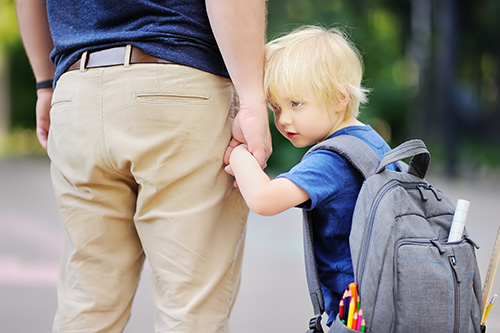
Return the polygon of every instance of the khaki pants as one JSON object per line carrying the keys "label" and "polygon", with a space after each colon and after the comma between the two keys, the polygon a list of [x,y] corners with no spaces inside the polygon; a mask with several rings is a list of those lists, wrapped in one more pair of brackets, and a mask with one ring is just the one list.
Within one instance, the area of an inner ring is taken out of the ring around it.
{"label": "khaki pants", "polygon": [[58,307],[53,332],[121,332],[127,322],[145,256],[152,267],[152,291],[156,309],[155,326],[157,332],[226,332],[228,319],[238,290],[246,221],[248,210],[237,190],[232,187],[233,179],[223,171],[222,157],[231,135],[231,118],[234,114],[234,90],[229,80],[187,67],[170,64],[137,64],[66,72],[61,76],[54,91],[48,149],[52,163],[51,172],[60,213],[66,232],[66,246],[63,254],[58,291]]}

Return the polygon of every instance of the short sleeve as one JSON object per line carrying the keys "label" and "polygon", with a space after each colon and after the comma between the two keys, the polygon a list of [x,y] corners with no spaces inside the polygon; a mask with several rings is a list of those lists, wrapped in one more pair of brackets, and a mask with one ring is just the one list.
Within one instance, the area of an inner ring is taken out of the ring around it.
{"label": "short sleeve", "polygon": [[311,199],[297,207],[308,210],[313,209],[326,199],[334,199],[344,186],[346,175],[346,160],[336,153],[328,150],[317,150],[305,156],[302,161],[293,167],[289,172],[278,175],[278,177],[287,178],[295,184],[303,189]]}

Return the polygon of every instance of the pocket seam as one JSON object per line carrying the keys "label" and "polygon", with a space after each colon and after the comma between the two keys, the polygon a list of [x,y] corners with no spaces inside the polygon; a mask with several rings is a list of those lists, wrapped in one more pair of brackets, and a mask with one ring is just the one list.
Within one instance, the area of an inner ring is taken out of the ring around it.
{"label": "pocket seam", "polygon": [[207,96],[191,93],[184,94],[172,92],[164,91],[159,92],[138,92],[133,94],[133,98],[139,102],[159,103],[168,102],[187,102],[204,103],[208,102],[212,99]]}
{"label": "pocket seam", "polygon": [[53,106],[64,103],[71,103],[73,102],[73,98],[63,98],[65,99],[60,99],[56,100],[51,103],[51,107],[55,107]]}

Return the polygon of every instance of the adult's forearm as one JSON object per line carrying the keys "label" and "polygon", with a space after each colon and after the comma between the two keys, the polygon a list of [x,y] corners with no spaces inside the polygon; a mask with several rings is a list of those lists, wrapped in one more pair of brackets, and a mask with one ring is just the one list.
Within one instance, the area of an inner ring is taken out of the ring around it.
{"label": "adult's forearm", "polygon": [[249,150],[257,160],[260,166],[264,168],[267,160],[272,151],[271,136],[269,130],[267,104],[263,87],[264,67],[265,30],[266,24],[266,0],[206,0],[207,11],[212,29],[239,98],[240,104],[240,109],[234,121],[232,130],[233,138],[226,151],[224,159],[226,164],[233,147],[242,142],[247,144]]}
{"label": "adult's forearm", "polygon": [[53,48],[53,42],[50,33],[46,9],[46,4],[45,0],[16,0],[16,9],[19,27],[24,46],[37,82],[52,79],[54,75],[55,68],[49,57],[50,53]]}
{"label": "adult's forearm", "polygon": [[264,61],[265,32],[266,22],[266,0],[206,0],[207,10],[213,31],[234,85],[242,100],[252,100],[264,103],[265,99],[263,91]]}

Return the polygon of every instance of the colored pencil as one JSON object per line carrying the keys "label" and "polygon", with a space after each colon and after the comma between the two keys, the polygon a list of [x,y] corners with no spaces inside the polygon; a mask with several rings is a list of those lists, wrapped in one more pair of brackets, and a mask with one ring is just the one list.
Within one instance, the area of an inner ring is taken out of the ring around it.
{"label": "colored pencil", "polygon": [[352,323],[351,327],[348,327],[354,330],[357,330],[358,317],[358,313],[356,312],[354,312],[353,317]]}
{"label": "colored pencil", "polygon": [[344,304],[344,299],[341,299],[340,303],[339,304],[339,317],[342,321],[343,318]]}
{"label": "colored pencil", "polygon": [[358,321],[356,329],[357,331],[361,331],[361,323],[363,319],[363,310],[361,309],[359,309],[358,316]]}
{"label": "colored pencil", "polygon": [[[349,284],[349,291],[351,292],[351,296],[354,300],[354,306],[357,307],[357,287],[356,283],[353,282]],[[355,307],[355,311],[357,310]]]}
{"label": "colored pencil", "polygon": [[339,304],[339,318],[343,321],[347,320],[346,319],[346,315],[344,313],[344,309],[347,304],[345,299],[347,296],[347,290],[345,290],[343,295]]}
{"label": "colored pencil", "polygon": [[350,291],[347,291],[346,294],[346,296],[344,300],[344,307],[343,320],[347,323],[349,313],[349,309],[351,297]]}
{"label": "colored pencil", "polygon": [[349,305],[348,317],[347,322],[347,326],[348,328],[352,328],[353,319],[355,307],[355,303],[353,298],[351,298]]}
{"label": "colored pencil", "polygon": [[481,323],[483,326],[485,322],[493,305],[494,304],[497,297],[497,294],[494,294],[494,295],[491,299],[487,307],[482,321]]}

